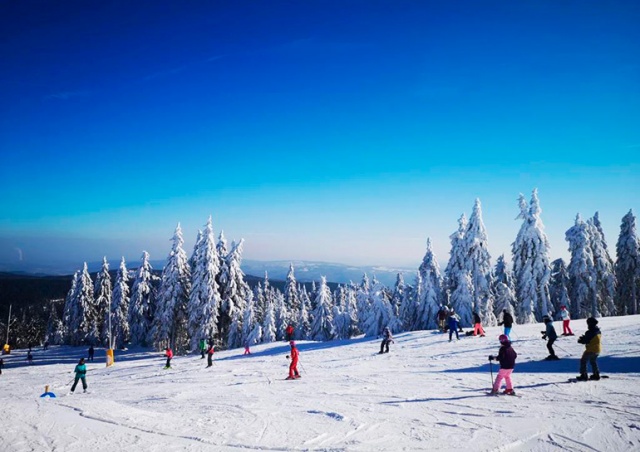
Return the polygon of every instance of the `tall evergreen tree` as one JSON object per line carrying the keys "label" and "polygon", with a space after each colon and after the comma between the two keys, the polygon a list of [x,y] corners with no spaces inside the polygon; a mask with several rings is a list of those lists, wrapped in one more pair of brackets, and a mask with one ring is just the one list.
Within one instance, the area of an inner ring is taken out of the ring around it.
{"label": "tall evergreen tree", "polygon": [[155,289],[153,285],[153,280],[152,267],[149,261],[149,254],[144,250],[141,259],[141,265],[137,270],[132,289],[129,313],[130,339],[131,343],[135,345],[147,346],[152,342],[148,339],[153,320],[155,301]]}
{"label": "tall evergreen tree", "polygon": [[571,311],[571,303],[568,292],[569,278],[564,259],[560,258],[555,260],[551,264],[551,273],[549,291],[550,289],[550,298],[551,302],[554,307],[555,312],[559,312],[561,306],[565,306],[570,313]]}
{"label": "tall evergreen tree", "polygon": [[304,286],[301,286],[299,289],[300,308],[297,314],[297,316],[294,333],[296,339],[300,340],[304,340],[308,339],[310,332],[310,327],[309,310],[310,302],[309,297]]}
{"label": "tall evergreen tree", "polygon": [[242,255],[244,240],[243,238],[237,243],[233,242],[225,263],[228,270],[228,275],[225,286],[222,288],[223,294],[221,301],[221,307],[219,315],[219,330],[222,337],[227,337],[230,323],[235,311],[239,311],[240,319],[245,308],[249,293],[251,289],[245,281],[243,272],[241,268]]}
{"label": "tall evergreen tree", "polygon": [[609,253],[604,234],[599,217],[599,213],[597,211],[593,218],[587,222],[590,232],[590,247],[592,251],[594,261],[594,265],[597,303],[599,312],[604,316],[612,316],[616,314],[616,308],[614,303],[615,291],[615,284],[614,263]]}
{"label": "tall evergreen tree", "polygon": [[204,231],[200,233],[197,247],[194,252],[193,266],[191,272],[192,280],[187,309],[191,350],[198,351],[199,341],[203,339],[213,340],[218,334],[218,316],[221,302],[219,288],[216,279],[220,269],[214,236],[211,216],[208,218]]}
{"label": "tall evergreen tree", "polygon": [[114,286],[112,308],[112,324],[113,334],[112,339],[113,343],[111,346],[115,345],[116,347],[123,348],[129,337],[130,330],[128,322],[130,298],[129,299],[128,272],[124,257],[121,261]]}
{"label": "tall evergreen tree", "polygon": [[617,312],[621,315],[633,315],[640,314],[640,242],[637,235],[636,222],[636,218],[632,210],[630,210],[622,219],[619,235],[616,247],[617,259],[615,266],[615,273],[617,281],[617,288],[616,292],[617,304]]}
{"label": "tall evergreen tree", "polygon": [[66,296],[65,301],[62,320],[64,329],[63,330],[63,342],[69,344],[73,344],[75,339],[73,336],[75,333],[75,328],[78,323],[77,316],[78,316],[76,299],[80,276],[80,272],[79,270],[74,273],[72,280],[71,287]]}
{"label": "tall evergreen tree", "polygon": [[311,339],[318,341],[326,341],[332,339],[334,334],[332,326],[333,322],[332,315],[332,296],[329,288],[326,282],[326,277],[322,276],[320,286],[317,293],[314,305],[315,305],[313,316],[313,323],[311,327]]}
{"label": "tall evergreen tree", "polygon": [[404,279],[403,274],[399,272],[396,277],[396,281],[390,303],[391,303],[392,308],[394,316],[398,318],[400,317],[400,307],[402,303],[405,296],[406,286]]}
{"label": "tall evergreen tree", "polygon": [[384,328],[388,326],[392,331],[400,329],[393,315],[388,293],[383,284],[375,279],[370,290],[371,304],[369,314],[365,322],[365,336],[372,337],[378,337],[382,332]]}
{"label": "tall evergreen tree", "polygon": [[473,287],[471,277],[469,272],[460,272],[458,275],[458,281],[455,289],[451,294],[451,306],[456,312],[460,318],[460,325],[466,327],[470,327],[473,323],[472,310],[473,312]]}
{"label": "tall evergreen tree", "polygon": [[568,267],[569,281],[569,296],[572,302],[572,308],[571,315],[575,318],[584,318],[590,316],[595,317],[599,316],[597,303],[596,286],[596,275],[591,246],[590,229],[578,213],[576,217],[574,226],[566,231],[565,237],[569,244],[569,250],[571,254],[571,259]]}
{"label": "tall evergreen tree", "polygon": [[450,235],[451,244],[450,257],[449,261],[445,270],[445,280],[444,284],[447,294],[452,294],[456,288],[459,280],[459,274],[465,271],[465,251],[466,253],[464,238],[467,228],[467,219],[464,212],[458,220],[458,230]]}
{"label": "tall evergreen tree", "polygon": [[177,352],[186,350],[189,346],[187,327],[187,306],[190,290],[190,272],[186,254],[182,248],[184,243],[181,228],[179,222],[172,238],[172,249],[167,259],[167,263],[163,269],[158,297],[157,310],[155,314],[152,334],[154,343],[157,348],[161,348],[171,345]]}
{"label": "tall evergreen tree", "polygon": [[267,343],[276,341],[276,332],[275,315],[275,311],[274,300],[269,296],[266,300],[263,323],[262,324],[262,342]]}
{"label": "tall evergreen tree", "polygon": [[109,265],[105,256],[103,259],[103,263],[100,271],[97,275],[94,289],[96,313],[97,330],[101,332],[101,340],[103,344],[108,342],[108,331],[105,325],[105,321],[108,317],[111,306],[112,289],[111,284],[111,278],[109,272]]}
{"label": "tall evergreen tree", "polygon": [[419,268],[419,272],[422,282],[421,296],[419,302],[420,310],[417,321],[420,329],[429,329],[436,328],[436,315],[442,302],[442,279],[438,263],[433,252],[430,239],[427,239],[427,251]]}
{"label": "tall evergreen tree", "polygon": [[250,345],[260,342],[262,329],[255,314],[255,304],[252,294],[247,301],[247,305],[243,313],[242,328],[242,344],[247,343]]}
{"label": "tall evergreen tree", "polygon": [[519,201],[520,213],[517,218],[523,220],[520,230],[512,246],[513,262],[513,270],[516,286],[516,294],[518,302],[517,319],[519,323],[531,323],[542,320],[543,316],[549,314],[551,307],[549,295],[549,283],[550,275],[549,246],[540,215],[541,211],[536,189],[534,189],[528,207],[524,195],[520,194]]}
{"label": "tall evergreen tree", "polygon": [[53,300],[50,304],[50,308],[45,335],[45,341],[47,341],[53,345],[62,345],[64,338],[64,328],[63,323],[58,314],[57,309]]}
{"label": "tall evergreen tree", "polygon": [[[366,328],[365,323],[368,316],[370,312],[370,282],[368,277],[366,273],[364,273],[361,283],[358,288],[356,295],[356,299],[358,315],[358,328],[364,332]],[[317,296],[315,299],[317,300]]]}
{"label": "tall evergreen tree", "polygon": [[294,268],[292,262],[290,264],[289,270],[286,278],[284,295],[285,299],[285,305],[288,311],[291,315],[292,321],[297,317],[297,314],[300,308],[299,292],[298,291],[297,284],[294,273]]}
{"label": "tall evergreen tree", "polygon": [[93,284],[89,274],[86,262],[85,263],[79,277],[75,295],[76,313],[75,323],[71,329],[73,333],[73,345],[80,345],[86,342],[92,344],[96,342],[98,338],[98,334],[96,324],[96,315],[94,307]]}

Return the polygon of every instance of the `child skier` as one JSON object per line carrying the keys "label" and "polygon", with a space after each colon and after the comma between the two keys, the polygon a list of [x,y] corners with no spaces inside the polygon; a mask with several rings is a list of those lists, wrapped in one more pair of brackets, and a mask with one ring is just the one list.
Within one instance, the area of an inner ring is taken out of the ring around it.
{"label": "child skier", "polygon": [[[578,343],[585,344],[585,350],[581,358],[580,365],[580,377],[579,375],[576,380],[585,381],[588,379],[593,380],[599,380],[600,378],[599,369],[597,363],[597,358],[601,352],[601,331],[597,326],[598,322],[596,318],[591,317],[586,319],[588,327],[587,332],[578,339]],[[587,378],[587,360],[591,365],[592,373],[591,377]]]}
{"label": "child skier", "polygon": [[383,338],[382,340],[379,354],[388,353],[389,351],[389,345],[392,341],[393,343],[393,339],[389,326],[385,327],[382,334]]}
{"label": "child skier", "polygon": [[173,357],[173,353],[170,347],[167,347],[165,350],[165,355],[167,359],[164,369],[168,369],[171,368],[170,364]]}
{"label": "child skier", "polygon": [[286,335],[286,340],[290,341],[293,340],[294,336],[294,328],[292,324],[290,324],[286,327],[285,331]]}
{"label": "child skier", "polygon": [[448,319],[449,338],[449,342],[451,342],[454,331],[456,335],[456,339],[459,340],[459,336],[458,332],[460,325],[460,320],[456,313],[454,309],[451,309]]}
{"label": "child skier", "polygon": [[497,324],[500,326],[504,325],[504,335],[506,335],[509,339],[510,341],[510,334],[514,320],[512,316],[506,308],[504,309],[503,310],[503,317],[502,321]]}
{"label": "child skier", "polygon": [[477,311],[473,313],[474,323],[474,327],[473,336],[481,335],[479,336],[481,337],[485,337],[485,333],[482,326],[481,322],[481,318],[478,312]]}
{"label": "child skier", "polygon": [[563,334],[561,335],[568,336],[572,336],[574,335],[569,325],[570,321],[570,315],[566,307],[565,305],[561,306],[560,315],[563,322]]}
{"label": "child skier", "polygon": [[201,352],[201,359],[204,359],[206,350],[207,350],[205,337],[204,339],[203,337],[199,342],[199,348]]}
{"label": "child skier", "polygon": [[212,361],[214,352],[214,348],[213,344],[210,344],[207,350],[207,364],[208,362],[207,368],[212,367],[213,363]]}
{"label": "child skier", "polygon": [[251,354],[250,349],[251,340],[248,338],[247,338],[244,343],[244,351],[243,355],[249,355]]}
{"label": "child skier", "polygon": [[299,357],[299,353],[294,341],[290,341],[291,350],[289,355],[287,355],[287,359],[291,359],[289,370],[289,375],[285,380],[291,380],[300,378],[300,375],[297,369],[297,365]]}
{"label": "child skier", "polygon": [[492,355],[488,357],[490,361],[497,359],[500,364],[500,369],[497,375],[492,389],[491,394],[497,394],[501,386],[502,380],[505,379],[506,387],[504,394],[515,395],[512,384],[511,375],[514,369],[517,356],[515,350],[511,347],[511,343],[506,335],[503,334],[498,337],[501,344],[497,357]]}
{"label": "child skier", "polygon": [[74,370],[75,374],[74,383],[71,388],[71,393],[74,392],[79,380],[82,380],[83,390],[85,393],[87,389],[86,376],[87,371],[84,358],[80,358],[79,362],[76,366]]}
{"label": "child skier", "polygon": [[553,325],[552,319],[548,316],[544,316],[543,320],[546,326],[546,330],[540,332],[543,334],[542,338],[547,340],[547,348],[550,354],[545,360],[558,360],[559,358],[557,357],[553,348],[553,344],[557,338],[557,334]]}

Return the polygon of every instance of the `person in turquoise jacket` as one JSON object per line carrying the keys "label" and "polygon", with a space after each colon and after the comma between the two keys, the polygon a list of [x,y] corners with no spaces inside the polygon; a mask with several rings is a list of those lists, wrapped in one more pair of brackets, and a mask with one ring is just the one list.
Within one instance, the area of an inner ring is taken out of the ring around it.
{"label": "person in turquoise jacket", "polygon": [[75,373],[75,380],[71,390],[72,394],[73,393],[80,379],[82,382],[84,393],[87,389],[86,376],[87,371],[84,358],[81,358],[76,366],[74,371]]}

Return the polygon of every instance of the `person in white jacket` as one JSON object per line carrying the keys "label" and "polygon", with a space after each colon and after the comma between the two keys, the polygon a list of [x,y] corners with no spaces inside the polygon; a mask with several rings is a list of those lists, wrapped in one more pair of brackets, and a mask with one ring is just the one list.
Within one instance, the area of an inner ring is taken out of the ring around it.
{"label": "person in white jacket", "polygon": [[574,335],[569,325],[570,323],[570,315],[566,307],[567,306],[561,306],[560,315],[563,322],[563,336],[572,336]]}

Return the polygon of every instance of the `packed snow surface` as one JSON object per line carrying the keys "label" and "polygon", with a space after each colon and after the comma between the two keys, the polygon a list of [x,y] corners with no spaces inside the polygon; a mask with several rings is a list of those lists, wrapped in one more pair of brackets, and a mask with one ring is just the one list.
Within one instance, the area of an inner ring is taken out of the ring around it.
{"label": "packed snow surface", "polygon": [[[584,347],[575,341],[587,328],[584,320],[571,321],[576,337],[559,337],[556,348],[560,361],[542,361],[547,354],[541,324],[516,325],[511,334],[518,357],[513,379],[518,396],[488,396],[491,376],[488,355],[498,353],[500,327],[487,328],[487,337],[463,337],[450,343],[447,336],[431,330],[397,334],[389,354],[378,355],[378,339],[299,343],[301,380],[287,381],[289,346],[283,342],[254,346],[250,356],[242,356],[243,348],[216,353],[212,369],[197,355],[174,357],[173,368],[165,371],[163,354],[142,349],[117,352],[115,365],[106,369],[103,350],[96,349],[96,361],[88,364],[89,393],[68,394],[75,364],[86,353],[86,348],[52,347],[47,351],[35,349],[33,365],[26,364],[26,350],[17,350],[5,358],[6,367],[0,377],[0,451],[99,451],[338,450],[386,451],[406,450],[597,451],[640,451],[640,316],[601,318],[603,352],[599,360],[601,373],[610,376],[607,380],[571,383],[566,380],[577,375],[578,362]],[[58,398],[39,398],[47,384]]]}

